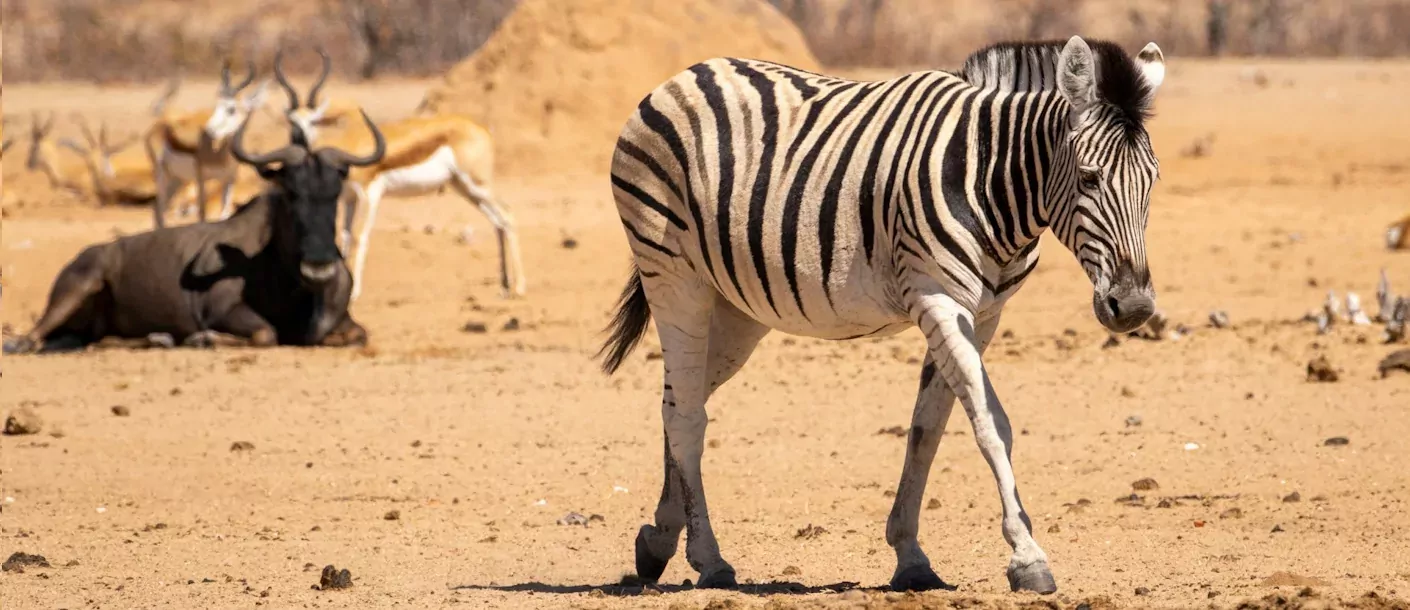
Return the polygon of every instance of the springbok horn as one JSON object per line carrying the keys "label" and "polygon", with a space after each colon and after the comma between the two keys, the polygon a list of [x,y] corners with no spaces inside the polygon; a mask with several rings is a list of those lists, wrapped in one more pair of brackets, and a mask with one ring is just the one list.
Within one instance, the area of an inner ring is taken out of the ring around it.
{"label": "springbok horn", "polygon": [[289,107],[289,111],[297,110],[300,106],[299,98],[298,94],[292,85],[288,80],[282,68],[282,61],[283,51],[281,48],[276,54],[274,65],[274,69],[277,81],[280,86],[285,92],[288,99]]}
{"label": "springbok horn", "polygon": [[318,96],[327,79],[331,72],[332,63],[330,57],[322,47],[318,47],[317,51],[321,58],[322,62],[322,66],[320,75],[310,91],[306,103],[308,109],[315,109],[318,105]]}

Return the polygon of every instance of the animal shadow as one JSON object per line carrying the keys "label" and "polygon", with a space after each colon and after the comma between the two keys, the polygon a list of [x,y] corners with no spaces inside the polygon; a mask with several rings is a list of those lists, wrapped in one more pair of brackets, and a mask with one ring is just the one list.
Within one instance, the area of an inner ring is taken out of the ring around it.
{"label": "animal shadow", "polygon": [[[451,590],[478,590],[551,594],[581,594],[600,591],[608,597],[633,597],[642,595],[644,591],[650,590],[661,593],[677,593],[696,589],[692,584],[651,584],[639,582],[629,576],[619,582],[600,585],[556,585],[534,582],[505,585],[479,585],[473,584],[452,586]],[[855,582],[846,582],[817,586],[809,586],[795,582],[774,581],[765,583],[739,585],[734,591],[748,595],[762,596],[781,595],[804,595],[826,593],[840,593],[855,589],[868,590],[881,590],[861,587]]]}

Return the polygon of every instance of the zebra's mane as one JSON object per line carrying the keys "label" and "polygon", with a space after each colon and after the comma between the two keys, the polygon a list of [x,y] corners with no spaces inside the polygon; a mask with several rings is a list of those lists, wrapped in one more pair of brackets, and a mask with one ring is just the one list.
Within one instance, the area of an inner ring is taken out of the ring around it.
{"label": "zebra's mane", "polygon": [[[975,87],[999,91],[1038,91],[1055,89],[1057,85],[1056,72],[1060,55],[1067,41],[1054,40],[1030,42],[1007,42],[991,45],[972,54],[965,61],[959,75]],[[1133,126],[1142,126],[1151,115],[1153,91],[1133,59],[1117,44],[1108,41],[1085,39],[1095,56],[1098,97],[1118,109]]]}

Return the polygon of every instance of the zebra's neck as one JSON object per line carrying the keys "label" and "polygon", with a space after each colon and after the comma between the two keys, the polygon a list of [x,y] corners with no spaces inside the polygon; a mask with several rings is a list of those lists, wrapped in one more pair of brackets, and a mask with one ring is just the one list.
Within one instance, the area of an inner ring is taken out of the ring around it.
{"label": "zebra's neck", "polygon": [[969,138],[966,186],[983,217],[978,224],[987,238],[981,245],[987,254],[1002,266],[1022,252],[1048,228],[1054,211],[1062,209],[1073,191],[1076,171],[1067,137],[1067,124],[1070,106],[1057,91],[1027,92],[1003,92],[990,90],[981,92],[973,97],[969,110],[974,122]]}

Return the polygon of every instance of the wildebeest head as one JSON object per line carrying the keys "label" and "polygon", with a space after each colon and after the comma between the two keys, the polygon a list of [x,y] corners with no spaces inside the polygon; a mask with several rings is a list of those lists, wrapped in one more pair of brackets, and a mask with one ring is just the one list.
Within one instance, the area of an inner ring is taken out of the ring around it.
{"label": "wildebeest head", "polygon": [[276,192],[268,193],[274,208],[277,238],[286,242],[285,250],[294,258],[305,281],[319,285],[335,277],[342,257],[336,242],[337,205],[350,167],[371,165],[381,161],[386,149],[385,139],[379,130],[363,110],[362,117],[375,141],[375,149],[370,155],[360,157],[332,147],[311,150],[305,134],[295,125],[291,127],[291,144],[279,150],[262,154],[253,154],[244,149],[243,139],[248,120],[235,132],[232,143],[232,154],[240,161],[254,167],[263,178],[274,185]]}

